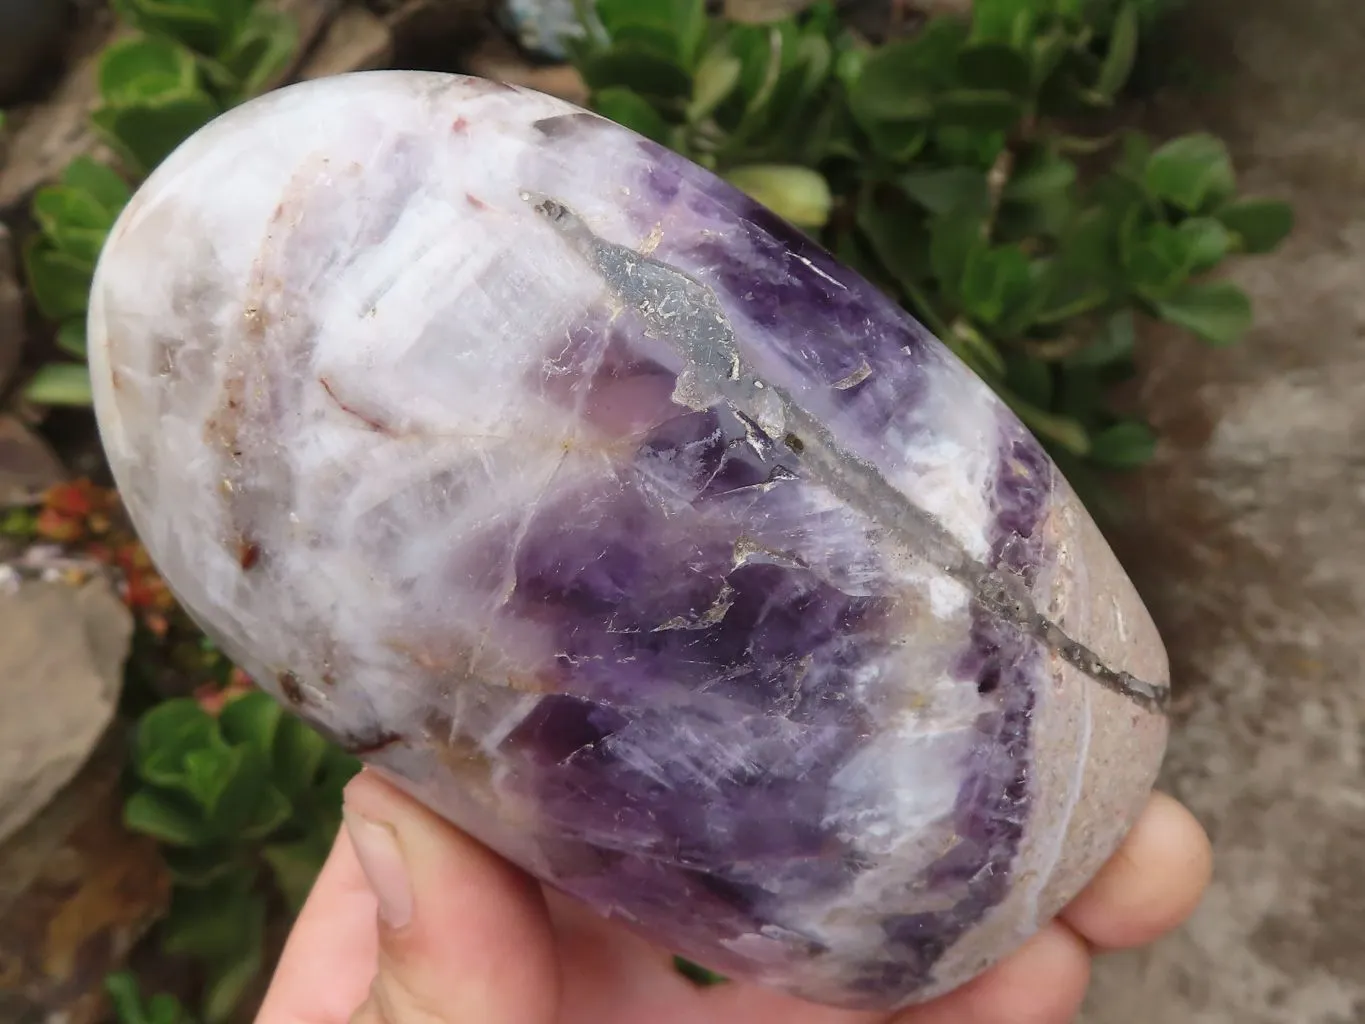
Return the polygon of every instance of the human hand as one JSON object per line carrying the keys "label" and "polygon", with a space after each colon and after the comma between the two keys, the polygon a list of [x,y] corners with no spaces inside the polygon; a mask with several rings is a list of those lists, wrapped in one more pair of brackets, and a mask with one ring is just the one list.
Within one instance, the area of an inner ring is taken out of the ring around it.
{"label": "human hand", "polygon": [[1067,1024],[1080,1009],[1093,953],[1144,945],[1181,923],[1192,912],[1210,877],[1211,853],[1206,835],[1188,811],[1168,796],[1156,793],[1120,850],[1061,915],[1011,956],[970,983],[933,1002],[892,1015],[828,1009],[737,982],[701,989],[676,973],[669,955],[551,892],[371,773],[363,771],[346,789],[346,823],[289,939],[256,1024],[847,1024]]}

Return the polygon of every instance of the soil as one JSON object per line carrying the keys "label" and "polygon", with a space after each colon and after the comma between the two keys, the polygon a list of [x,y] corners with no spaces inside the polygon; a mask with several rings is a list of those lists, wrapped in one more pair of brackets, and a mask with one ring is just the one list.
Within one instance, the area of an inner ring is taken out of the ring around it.
{"label": "soil", "polygon": [[1296,207],[1297,231],[1276,254],[1235,264],[1232,274],[1254,298],[1257,321],[1250,338],[1230,351],[1210,351],[1173,332],[1155,331],[1148,339],[1140,401],[1164,440],[1156,462],[1129,482],[1136,522],[1114,538],[1167,639],[1183,706],[1162,781],[1203,819],[1215,842],[1217,877],[1190,925],[1146,951],[1101,960],[1084,1020],[1089,1024],[1364,1024],[1365,1016],[1365,846],[1365,572],[1365,456],[1365,122],[1365,6],[1354,0],[1201,0],[1167,37],[1179,47],[1170,57],[1202,70],[1203,90],[1151,103],[1149,126],[1162,134],[1207,129],[1229,141],[1245,191],[1282,197]]}

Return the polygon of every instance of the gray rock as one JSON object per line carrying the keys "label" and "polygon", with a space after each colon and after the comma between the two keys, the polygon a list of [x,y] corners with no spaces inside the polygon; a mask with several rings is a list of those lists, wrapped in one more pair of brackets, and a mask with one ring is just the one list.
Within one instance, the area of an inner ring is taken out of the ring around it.
{"label": "gray rock", "polygon": [[121,687],[122,668],[133,630],[132,617],[106,580],[99,576],[79,586],[28,580],[0,590],[0,721],[0,843],[31,820],[83,766],[113,717]]}
{"label": "gray rock", "polygon": [[58,458],[48,445],[14,417],[0,413],[0,509],[12,506],[28,504],[37,499],[42,492],[65,477],[65,470]]}
{"label": "gray rock", "polygon": [[1259,324],[1242,347],[1212,353],[1183,335],[1157,334],[1146,370],[1144,403],[1168,441],[1138,495],[1141,524],[1119,545],[1170,646],[1173,676],[1189,703],[1172,736],[1163,784],[1188,803],[1211,831],[1216,851],[1215,880],[1190,925],[1153,948],[1099,962],[1087,1024],[1357,1024],[1365,1020],[1365,565],[1365,345],[1365,93],[1359,67],[1365,55],[1365,7],[1356,0],[1203,0],[1179,33],[1202,69],[1217,73],[1219,88],[1198,99],[1179,98],[1154,116],[1166,131],[1210,130],[1230,141],[1245,190],[1287,198],[1296,207],[1298,230],[1277,254],[1238,265],[1234,275],[1254,298]]}

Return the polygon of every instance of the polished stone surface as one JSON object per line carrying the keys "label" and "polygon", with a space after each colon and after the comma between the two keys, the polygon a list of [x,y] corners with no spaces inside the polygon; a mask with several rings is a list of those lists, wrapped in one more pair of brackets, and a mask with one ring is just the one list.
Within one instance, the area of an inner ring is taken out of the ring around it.
{"label": "polished stone surface", "polygon": [[1145,610],[1096,529],[1032,437],[982,383],[887,298],[739,192],[660,147],[556,99],[479,79],[386,71],[294,86],[235,110],[190,140],[142,187],[112,232],[91,296],[91,364],[102,434],[124,498],[149,550],[186,607],[248,671],[298,711],[460,825],[541,878],[707,967],[850,1007],[897,1005],[954,987],[1015,946],[1062,905],[1112,851],[1145,799],[1165,744],[1166,655]]}

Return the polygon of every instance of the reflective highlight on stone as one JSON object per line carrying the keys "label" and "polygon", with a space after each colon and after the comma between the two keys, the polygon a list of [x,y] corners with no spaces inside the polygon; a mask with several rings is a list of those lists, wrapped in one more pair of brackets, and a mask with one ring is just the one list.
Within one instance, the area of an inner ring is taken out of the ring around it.
{"label": "reflective highlight on stone", "polygon": [[291,87],[234,110],[190,139],[143,186],[112,232],[93,289],[89,337],[100,428],[120,487],[151,553],[187,609],[262,685],[438,811],[548,883],[708,967],[825,1003],[884,1008],[924,999],[962,983],[1021,942],[1065,903],[1111,853],[1146,798],[1165,744],[1166,657],[1144,608],[1091,521],[1033,438],[981,382],[886,297],[757,205],[701,169],[611,123],[545,96],[472,78],[377,71]]}

